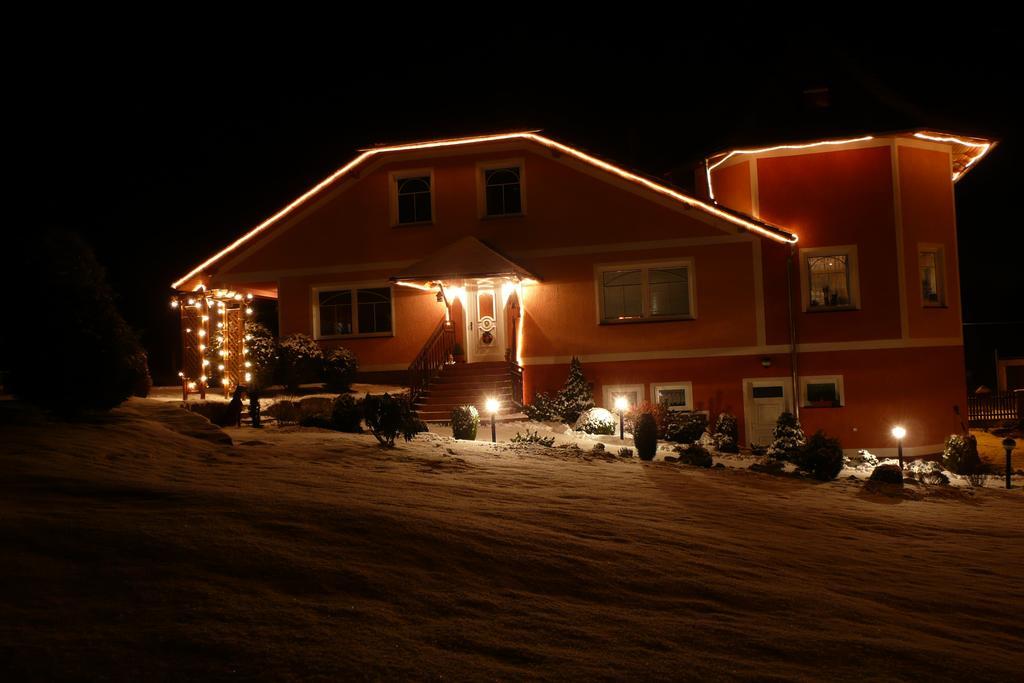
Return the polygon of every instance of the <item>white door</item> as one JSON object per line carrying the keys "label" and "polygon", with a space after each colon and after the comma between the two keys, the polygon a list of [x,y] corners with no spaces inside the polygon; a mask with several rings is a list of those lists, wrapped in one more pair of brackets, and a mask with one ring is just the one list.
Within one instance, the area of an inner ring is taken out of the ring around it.
{"label": "white door", "polygon": [[500,299],[498,290],[492,285],[482,284],[467,288],[469,311],[467,311],[467,362],[499,361],[504,359],[503,318],[500,309]]}
{"label": "white door", "polygon": [[758,379],[744,380],[744,405],[746,417],[747,443],[768,446],[772,440],[772,432],[779,416],[783,412],[789,410],[789,378],[771,378],[769,379]]}

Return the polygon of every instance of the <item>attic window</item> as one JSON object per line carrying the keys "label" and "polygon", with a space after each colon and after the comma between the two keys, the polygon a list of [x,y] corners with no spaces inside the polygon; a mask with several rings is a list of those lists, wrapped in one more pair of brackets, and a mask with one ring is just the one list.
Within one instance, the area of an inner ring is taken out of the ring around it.
{"label": "attic window", "polygon": [[432,221],[431,176],[404,177],[396,179],[397,203],[397,223],[402,224],[423,223]]}
{"label": "attic window", "polygon": [[518,167],[488,169],[484,171],[486,198],[486,216],[492,216],[521,214],[521,175]]}

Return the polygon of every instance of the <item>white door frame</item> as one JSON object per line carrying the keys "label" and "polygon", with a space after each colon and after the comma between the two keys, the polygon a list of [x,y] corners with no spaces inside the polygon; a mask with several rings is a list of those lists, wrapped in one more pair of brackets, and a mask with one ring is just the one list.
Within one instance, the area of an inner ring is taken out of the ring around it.
{"label": "white door frame", "polygon": [[759,377],[742,379],[742,383],[746,445],[750,446],[752,431],[752,418],[754,414],[753,398],[751,394],[754,387],[761,386],[783,386],[783,392],[784,410],[792,412],[793,408],[792,378],[788,376],[782,377]]}

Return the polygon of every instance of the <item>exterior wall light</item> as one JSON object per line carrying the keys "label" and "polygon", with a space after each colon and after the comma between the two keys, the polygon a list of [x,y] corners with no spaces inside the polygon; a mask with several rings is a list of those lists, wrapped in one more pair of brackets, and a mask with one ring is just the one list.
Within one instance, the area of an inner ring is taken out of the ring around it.
{"label": "exterior wall light", "polygon": [[762,357],[760,361],[762,366],[766,368],[770,367],[772,364],[772,359],[769,357]]}

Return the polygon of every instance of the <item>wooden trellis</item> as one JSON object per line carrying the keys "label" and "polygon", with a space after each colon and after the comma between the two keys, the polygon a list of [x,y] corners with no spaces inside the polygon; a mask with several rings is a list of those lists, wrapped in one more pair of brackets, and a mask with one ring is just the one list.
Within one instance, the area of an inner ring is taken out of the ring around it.
{"label": "wooden trellis", "polygon": [[183,400],[187,400],[189,395],[198,393],[204,399],[208,386],[219,384],[227,398],[238,386],[247,384],[251,378],[251,368],[247,358],[248,350],[245,343],[245,321],[252,313],[252,293],[244,294],[222,289],[177,294],[170,304],[180,310],[182,347],[182,367],[179,373],[182,383]]}

